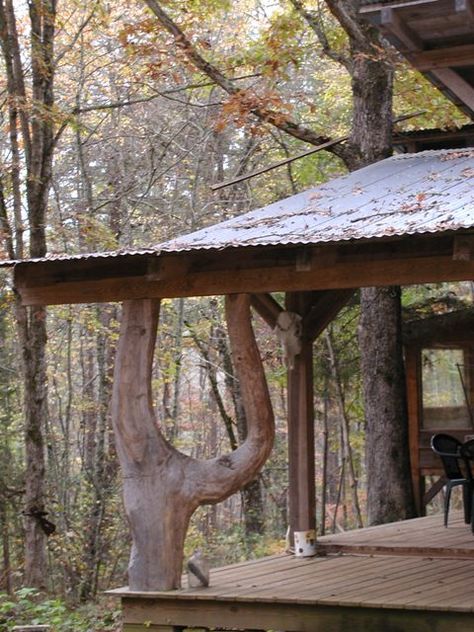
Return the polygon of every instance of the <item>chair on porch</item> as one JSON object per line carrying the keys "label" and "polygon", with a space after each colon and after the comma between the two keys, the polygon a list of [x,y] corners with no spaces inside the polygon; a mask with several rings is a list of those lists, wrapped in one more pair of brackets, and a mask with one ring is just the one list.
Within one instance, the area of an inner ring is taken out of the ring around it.
{"label": "chair on porch", "polygon": [[471,529],[474,534],[474,513],[473,509],[474,505],[474,482],[469,464],[474,461],[474,438],[462,444],[461,453],[465,460],[467,460],[467,467],[471,475],[471,479],[472,485],[471,484],[470,505]]}
{"label": "chair on porch", "polygon": [[431,446],[433,450],[441,459],[447,480],[446,485],[446,491],[444,511],[444,526],[448,527],[448,518],[452,488],[462,486],[464,513],[464,519],[466,524],[471,523],[471,513],[472,497],[474,489],[474,484],[469,462],[468,458],[462,454],[463,444],[456,438],[448,434],[440,433],[434,435],[431,440]]}

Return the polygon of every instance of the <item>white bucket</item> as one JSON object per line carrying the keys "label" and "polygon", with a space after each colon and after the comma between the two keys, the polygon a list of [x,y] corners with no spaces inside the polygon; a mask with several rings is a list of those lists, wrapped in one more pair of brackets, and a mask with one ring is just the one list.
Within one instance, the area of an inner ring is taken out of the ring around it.
{"label": "white bucket", "polygon": [[294,531],[295,557],[308,557],[316,555],[316,535],[315,530],[310,530],[306,531]]}

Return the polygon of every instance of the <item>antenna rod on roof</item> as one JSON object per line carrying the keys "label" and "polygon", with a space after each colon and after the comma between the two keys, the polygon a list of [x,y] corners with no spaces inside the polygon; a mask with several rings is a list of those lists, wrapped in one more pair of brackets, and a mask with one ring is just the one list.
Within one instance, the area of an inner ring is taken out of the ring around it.
{"label": "antenna rod on roof", "polygon": [[[345,141],[350,137],[348,136],[343,136],[316,146],[311,149],[286,159],[280,161],[246,174],[210,186],[211,191],[216,191],[226,187],[249,179],[290,163],[299,159],[328,148]],[[423,110],[403,115],[398,117],[393,120],[393,124],[426,114],[426,110]]]}

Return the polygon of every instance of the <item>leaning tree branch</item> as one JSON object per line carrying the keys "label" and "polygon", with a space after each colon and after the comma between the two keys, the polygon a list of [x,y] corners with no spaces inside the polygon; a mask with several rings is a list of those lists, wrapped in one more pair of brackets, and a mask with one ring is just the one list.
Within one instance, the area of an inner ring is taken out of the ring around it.
{"label": "leaning tree branch", "polygon": [[[163,9],[157,0],[144,0],[161,24],[173,37],[177,45],[181,48],[192,63],[231,96],[245,95],[245,91],[236,87],[218,68],[204,58],[180,28]],[[313,130],[300,124],[289,117],[287,113],[270,109],[257,105],[250,107],[249,112],[255,116],[262,122],[270,124],[294,137],[314,145],[318,145],[330,141],[328,137],[319,135]],[[330,148],[334,154],[344,158],[345,150],[341,145],[336,145]]]}
{"label": "leaning tree branch", "polygon": [[[92,104],[87,106],[74,108],[69,115],[70,117],[77,114],[86,113],[103,110],[116,109],[137,104],[146,103],[159,98],[186,91],[215,85],[215,81],[207,82],[193,83],[164,90],[155,90],[155,94],[124,100],[113,101],[101,104],[101,103]],[[235,77],[231,81],[237,81],[260,76],[260,73],[253,73]]]}
{"label": "leaning tree branch", "polygon": [[201,480],[200,504],[219,502],[240,489],[254,479],[266,461],[272,449],[274,437],[274,417],[261,357],[256,342],[251,323],[250,295],[246,294],[226,296],[226,316],[229,338],[235,370],[240,386],[243,406],[247,421],[247,435],[243,444],[236,450],[230,454],[207,461],[195,462],[198,467],[197,480]]}

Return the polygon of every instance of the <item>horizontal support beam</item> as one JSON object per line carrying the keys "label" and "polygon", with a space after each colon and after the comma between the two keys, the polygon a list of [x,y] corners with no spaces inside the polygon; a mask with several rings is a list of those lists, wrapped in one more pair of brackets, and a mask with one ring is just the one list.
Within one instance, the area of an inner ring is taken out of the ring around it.
{"label": "horizontal support beam", "polygon": [[408,54],[407,56],[412,65],[417,69],[422,72],[434,69],[442,68],[457,67],[474,66],[474,44],[467,44],[469,45],[456,46],[448,48],[443,48]]}
{"label": "horizontal support beam", "polygon": [[[300,251],[297,247],[287,248],[236,249],[227,251],[170,254],[143,258],[132,265],[117,258],[107,263],[110,267],[97,271],[93,261],[82,262],[82,267],[76,262],[47,262],[40,264],[19,264],[15,269],[15,285],[24,305],[108,302],[144,298],[168,298],[239,293],[256,293],[337,289],[432,282],[470,280],[474,279],[474,260],[453,260],[454,236],[443,237],[415,238],[385,242],[350,243],[346,245],[309,248],[308,266],[302,271],[300,265]],[[148,272],[151,266],[153,273]]]}
{"label": "horizontal support beam", "polygon": [[386,1],[373,4],[364,5],[360,7],[359,12],[362,14],[366,14],[369,16],[372,14],[376,14],[383,8],[389,7],[394,8],[409,7],[419,5],[426,5],[432,3],[440,1],[438,0],[405,0],[404,2],[400,2],[400,0],[396,0],[391,3],[387,3]]}

